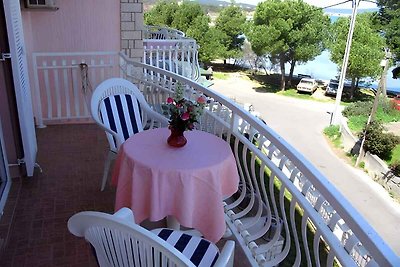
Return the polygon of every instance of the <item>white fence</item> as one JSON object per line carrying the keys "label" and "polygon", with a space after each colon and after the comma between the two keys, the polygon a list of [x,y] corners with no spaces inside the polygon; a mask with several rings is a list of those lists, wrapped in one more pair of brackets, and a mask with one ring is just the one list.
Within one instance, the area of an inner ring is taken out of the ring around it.
{"label": "white fence", "polygon": [[295,266],[400,266],[400,259],[365,220],[323,175],[297,151],[271,129],[227,98],[188,79],[170,72],[148,65],[132,61],[121,54],[121,69],[124,77],[135,83],[143,92],[148,102],[157,110],[174,91],[178,81],[184,88],[186,97],[195,100],[198,95],[206,95],[209,99],[198,129],[215,134],[230,143],[237,162],[240,179],[239,190],[235,195],[224,200],[226,217],[226,222],[237,238],[252,266],[276,266],[280,264]]}
{"label": "white fence", "polygon": [[[119,76],[118,59],[118,52],[75,52],[73,53],[33,53],[32,55],[34,90],[33,99],[34,114],[36,119],[36,125],[41,128],[50,123],[83,122],[90,121],[91,117],[85,101],[90,98],[91,94],[90,89],[95,87],[102,81],[108,78]],[[144,58],[148,64],[168,70],[193,80],[197,80],[200,75],[197,54],[197,45],[195,41],[190,39],[182,39],[178,40],[144,40]],[[88,88],[88,92],[83,92],[84,88]]]}
{"label": "white fence", "polygon": [[[118,52],[83,52],[81,53],[33,53],[32,57],[34,81],[34,110],[37,127],[44,127],[46,123],[52,123],[86,121],[90,120],[90,113],[85,101],[89,98],[91,94],[90,89],[96,87],[98,83],[110,77],[114,77],[119,76],[118,63]],[[87,88],[89,92],[83,92],[83,88]]]}
{"label": "white fence", "polygon": [[184,39],[169,39],[165,40],[153,39],[147,39],[143,40],[144,50],[143,58],[145,59],[147,64],[179,74],[192,80],[197,80],[200,76],[200,72],[198,60],[198,46],[195,40],[186,38]]}

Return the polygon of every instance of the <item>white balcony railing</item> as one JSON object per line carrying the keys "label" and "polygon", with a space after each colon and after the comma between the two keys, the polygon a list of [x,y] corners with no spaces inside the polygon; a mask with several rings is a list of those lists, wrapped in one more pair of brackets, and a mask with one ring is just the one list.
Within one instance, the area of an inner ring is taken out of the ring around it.
{"label": "white balcony railing", "polygon": [[283,262],[288,265],[298,266],[307,264],[310,266],[400,266],[400,260],[368,223],[321,173],[297,151],[271,129],[227,98],[191,80],[162,69],[129,60],[126,56],[121,55],[120,65],[123,76],[138,85],[145,95],[148,102],[157,110],[174,91],[178,82],[184,86],[186,98],[193,99],[200,95],[207,95],[208,103],[198,129],[215,134],[231,144],[237,163],[241,180],[238,192],[233,196],[224,200],[227,224],[237,238],[252,266],[275,266]]}
{"label": "white balcony railing", "polygon": [[85,102],[86,98],[84,96],[90,97],[90,93],[83,92],[83,88],[85,72],[90,78],[90,83],[86,84],[88,89],[96,87],[98,83],[108,78],[119,76],[118,63],[118,52],[85,52],[77,53],[33,53],[32,57],[34,88],[34,110],[37,127],[44,127],[45,123],[50,123],[72,121],[85,121],[92,118]]}
{"label": "white balcony railing", "polygon": [[[162,112],[160,107],[173,92],[178,81],[183,85],[188,99],[204,93],[209,99],[206,111],[200,123],[200,129],[215,134],[231,144],[236,158],[241,179],[239,190],[234,196],[225,200],[226,222],[237,237],[252,265],[272,266],[284,261],[295,266],[305,263],[314,266],[333,266],[335,261],[344,266],[400,266],[400,260],[372,228],[351,205],[327,180],[322,174],[299,153],[271,129],[227,98],[180,75],[152,66],[132,61],[121,54],[119,62],[116,52],[102,52],[100,53],[41,53],[34,54],[35,90],[34,107],[36,120],[41,127],[44,122],[57,121],[74,121],[90,117],[82,90],[82,82],[85,78],[79,64],[83,61],[88,65],[87,76],[93,88],[101,81],[112,76],[116,77],[121,75],[137,84],[155,110]],[[86,92],[86,97],[90,96],[90,92]]]}
{"label": "white balcony railing", "polygon": [[144,53],[143,58],[147,64],[176,73],[193,80],[197,80],[200,76],[200,70],[198,60],[198,49],[199,47],[194,39],[186,38],[183,32],[173,29],[156,26],[145,26],[143,43],[144,49]]}
{"label": "white balcony railing", "polygon": [[156,40],[151,39],[147,40],[143,40],[144,48],[144,59],[147,64],[179,74],[192,80],[197,80],[200,76],[200,72],[198,60],[198,46],[195,40],[191,39],[167,40]]}
{"label": "white balcony railing", "polygon": [[175,29],[158,26],[154,26],[146,25],[144,27],[143,34],[143,38],[146,39],[181,39],[185,37],[185,33],[181,31]]}

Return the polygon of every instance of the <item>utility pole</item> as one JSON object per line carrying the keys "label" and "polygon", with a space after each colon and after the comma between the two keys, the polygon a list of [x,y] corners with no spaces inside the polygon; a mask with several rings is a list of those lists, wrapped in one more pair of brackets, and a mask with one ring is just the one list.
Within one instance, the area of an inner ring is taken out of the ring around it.
{"label": "utility pole", "polygon": [[387,73],[389,68],[390,62],[391,57],[392,57],[391,53],[389,49],[385,49],[385,58],[382,60],[381,65],[383,68],[377,90],[374,100],[370,115],[368,118],[367,124],[366,124],[364,132],[360,146],[355,166],[359,166],[358,165],[362,157],[362,154],[365,141],[367,132],[370,125],[375,119],[377,109],[379,102],[379,96],[384,93],[383,92],[385,89],[386,85]]}
{"label": "utility pole", "polygon": [[350,52],[355,25],[358,7],[361,0],[352,0],[352,12],[350,24],[349,31],[347,38],[346,47],[342,65],[337,93],[335,103],[332,120],[331,119],[331,124],[337,125],[340,123],[341,115],[340,104],[343,91],[345,76],[346,78],[346,74],[348,63]]}

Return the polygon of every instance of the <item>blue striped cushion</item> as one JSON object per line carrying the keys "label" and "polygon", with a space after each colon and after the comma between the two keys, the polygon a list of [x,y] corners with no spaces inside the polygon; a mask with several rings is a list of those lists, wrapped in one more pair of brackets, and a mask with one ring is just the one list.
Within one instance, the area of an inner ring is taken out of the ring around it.
{"label": "blue striped cushion", "polygon": [[[124,137],[124,141],[132,135],[142,130],[141,113],[140,105],[135,96],[131,95],[120,95],[113,95],[104,99],[100,106],[100,117],[103,123],[111,129],[116,132],[120,134]],[[115,146],[117,142],[114,140]]]}
{"label": "blue striped cushion", "polygon": [[213,266],[217,259],[219,255],[219,250],[214,244],[207,240],[200,237],[189,235],[183,232],[170,229],[163,228],[159,228],[151,231],[167,242],[173,246],[190,260],[195,266],[204,267],[208,267]]}

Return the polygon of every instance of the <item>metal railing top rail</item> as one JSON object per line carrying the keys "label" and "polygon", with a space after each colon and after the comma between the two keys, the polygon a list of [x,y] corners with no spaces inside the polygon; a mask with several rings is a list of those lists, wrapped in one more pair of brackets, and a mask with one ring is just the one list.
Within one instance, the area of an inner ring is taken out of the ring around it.
{"label": "metal railing top rail", "polygon": [[[121,53],[120,55],[123,62],[139,69],[146,70],[146,72],[141,74],[151,76],[154,78],[143,78],[149,82],[158,80],[163,76],[191,87],[203,94],[204,94],[227,107],[232,112],[233,116],[237,116],[250,123],[250,126],[263,138],[268,139],[271,143],[302,175],[311,185],[309,185],[317,190],[335,211],[337,220],[344,220],[349,229],[358,239],[372,257],[376,263],[382,266],[400,266],[400,259],[379,235],[351,204],[327,179],[321,172],[317,169],[300,153],[288,143],[272,129],[250,114],[237,104],[226,97],[195,82],[180,75],[152,66],[134,61]],[[239,137],[243,136],[231,121],[231,131]],[[290,179],[280,181],[283,183],[291,183]],[[336,237],[331,229],[331,236]],[[141,79],[139,76],[135,78]],[[334,250],[338,248],[331,248]]]}
{"label": "metal railing top rail", "polygon": [[199,47],[194,39],[189,38],[186,38],[182,39],[144,39],[143,42],[145,47],[146,45],[147,44],[163,46],[165,45],[167,46],[192,45],[196,47],[197,48]]}
{"label": "metal railing top rail", "polygon": [[144,33],[144,39],[181,39],[185,38],[185,33],[181,31],[174,29],[166,27],[160,26],[145,25],[144,28],[143,35]]}

